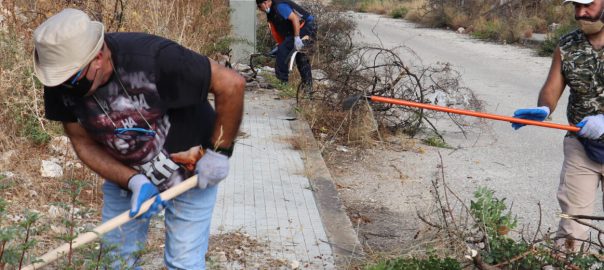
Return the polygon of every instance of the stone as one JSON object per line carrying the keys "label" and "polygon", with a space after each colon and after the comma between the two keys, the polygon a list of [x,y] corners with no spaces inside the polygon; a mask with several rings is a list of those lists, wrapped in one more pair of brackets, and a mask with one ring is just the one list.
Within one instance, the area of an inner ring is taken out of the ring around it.
{"label": "stone", "polygon": [[267,81],[265,77],[258,75],[256,77],[256,81],[257,81],[262,84],[262,83],[266,83]]}
{"label": "stone", "polygon": [[216,258],[216,261],[221,262],[227,262],[228,260],[227,255],[226,257],[226,253],[221,251],[222,252],[218,252],[212,257]]}
{"label": "stone", "polygon": [[251,70],[249,69],[251,69],[249,65],[244,64],[240,63],[238,63],[233,66],[234,69],[240,72],[246,72]]}
{"label": "stone", "polygon": [[249,90],[254,90],[260,87],[259,83],[255,81],[250,82],[246,83],[246,84],[245,88]]}
{"label": "stone", "polygon": [[71,143],[69,138],[66,136],[59,136],[51,139],[50,143],[48,145],[49,150],[51,154],[69,158],[77,158],[75,151],[74,151]]}
{"label": "stone", "polygon": [[63,175],[63,168],[58,164],[54,162],[47,160],[43,160],[41,165],[40,172],[42,177],[57,178],[62,177]]}
{"label": "stone", "polygon": [[465,32],[465,28],[461,27],[459,27],[456,32],[459,34],[464,34]]}
{"label": "stone", "polygon": [[549,32],[553,32],[557,30],[560,26],[560,24],[558,23],[554,23],[556,22],[553,23],[548,26],[548,30]]}
{"label": "stone", "polygon": [[50,205],[50,206],[47,212],[50,219],[54,219],[59,218],[66,216],[66,211],[63,209],[54,205]]}
{"label": "stone", "polygon": [[83,168],[82,164],[80,162],[74,161],[68,161],[65,163],[65,167],[70,168],[80,169]]}
{"label": "stone", "polygon": [[2,152],[0,155],[0,169],[9,169],[13,167],[14,159],[17,158],[17,151],[15,150],[8,150],[10,151]]}
{"label": "stone", "polygon": [[343,146],[337,146],[336,149],[337,151],[344,152],[349,152],[349,149],[347,147]]}
{"label": "stone", "polygon": [[51,230],[55,233],[58,234],[63,235],[67,233],[67,228],[61,225],[50,225]]}
{"label": "stone", "polygon": [[259,88],[266,89],[274,89],[274,87],[270,84],[265,82],[263,83],[259,83]]}
{"label": "stone", "polygon": [[324,80],[328,78],[328,76],[326,72],[322,70],[318,69],[314,69],[316,70],[312,70],[312,76],[313,80]]}

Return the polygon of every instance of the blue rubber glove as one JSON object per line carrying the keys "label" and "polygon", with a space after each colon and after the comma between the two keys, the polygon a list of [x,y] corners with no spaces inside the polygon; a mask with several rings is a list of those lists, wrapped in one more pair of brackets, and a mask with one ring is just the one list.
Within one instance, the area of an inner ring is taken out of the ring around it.
{"label": "blue rubber glove", "polygon": [[[545,120],[550,113],[550,111],[549,107],[545,106],[540,106],[542,107],[535,107],[515,110],[513,118],[517,118],[530,120],[541,121]],[[514,123],[512,123],[512,127],[516,130],[526,125],[523,124],[515,123]]]}
{"label": "blue rubber glove", "polygon": [[582,128],[578,133],[579,136],[594,140],[599,139],[604,133],[604,115],[600,114],[596,115],[588,116],[575,126]]}
{"label": "blue rubber glove", "polygon": [[297,36],[294,38],[294,42],[295,48],[298,52],[299,51],[304,47],[304,43],[303,42],[299,36]]}
{"label": "blue rubber glove", "polygon": [[131,218],[135,216],[139,213],[141,205],[147,200],[151,198],[156,195],[158,195],[154,202],[146,212],[139,217],[144,218],[149,218],[154,215],[160,212],[165,206],[165,202],[161,199],[159,195],[159,191],[155,185],[143,174],[137,174],[132,176],[128,183],[128,187],[132,192],[131,205],[131,209],[129,215]]}
{"label": "blue rubber glove", "polygon": [[229,158],[225,155],[215,152],[211,150],[207,149],[205,153],[200,160],[196,163],[196,172],[198,175],[198,186],[200,189],[204,189],[209,186],[215,185],[227,177],[229,170]]}

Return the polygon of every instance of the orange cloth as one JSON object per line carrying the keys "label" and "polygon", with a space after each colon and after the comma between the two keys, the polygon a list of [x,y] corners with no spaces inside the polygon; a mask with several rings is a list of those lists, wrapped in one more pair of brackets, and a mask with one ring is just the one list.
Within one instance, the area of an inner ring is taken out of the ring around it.
{"label": "orange cloth", "polygon": [[270,22],[268,23],[269,27],[269,28],[274,39],[278,44],[281,44],[283,41],[284,39],[285,38],[280,35],[279,34],[276,29],[274,25]]}
{"label": "orange cloth", "polygon": [[[274,39],[279,45],[283,42],[284,38],[284,37],[280,35],[277,31],[275,26],[270,22],[268,22],[268,25],[272,35]],[[305,22],[303,20],[300,25],[300,29],[304,26]]]}
{"label": "orange cloth", "polygon": [[187,151],[171,154],[170,156],[173,161],[183,166],[189,171],[194,171],[197,161],[202,157],[204,153],[204,149],[198,146],[192,148]]}

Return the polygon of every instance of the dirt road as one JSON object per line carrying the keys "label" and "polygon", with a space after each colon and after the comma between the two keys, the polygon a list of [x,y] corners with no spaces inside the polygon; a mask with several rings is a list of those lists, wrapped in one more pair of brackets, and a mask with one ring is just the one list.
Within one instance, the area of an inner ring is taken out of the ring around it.
{"label": "dirt road", "polygon": [[[507,198],[508,205],[513,202],[513,212],[517,214],[521,224],[530,224],[533,230],[539,219],[538,202],[542,203],[543,229],[556,227],[559,210],[556,194],[562,160],[562,142],[565,131],[534,127],[525,127],[515,132],[508,123],[496,121],[486,121],[480,130],[470,130],[466,137],[454,126],[441,122],[445,139],[454,149],[419,146],[426,151],[391,152],[378,150],[363,160],[350,161],[348,169],[330,160],[337,180],[342,187],[340,192],[349,205],[357,205],[357,210],[370,215],[371,211],[363,210],[368,204],[373,208],[380,208],[396,219],[415,219],[415,209],[429,204],[430,197],[425,188],[431,185],[430,181],[440,172],[438,152],[442,154],[447,183],[468,203],[474,190],[481,185],[495,190],[497,198]],[[438,62],[450,62],[462,75],[463,84],[472,89],[484,104],[484,112],[511,116],[516,108],[535,106],[538,92],[547,75],[551,59],[547,57],[537,57],[533,50],[516,46],[488,43],[476,40],[453,31],[419,28],[414,24],[370,14],[354,14],[360,35],[355,38],[358,43],[381,44],[385,47],[407,46],[419,57],[425,66]],[[553,122],[567,124],[565,116],[567,95],[566,92],[552,117]],[[403,222],[399,237],[408,238],[413,235],[404,236],[404,230],[413,230],[415,225]],[[382,224],[379,235],[386,241],[394,236],[383,233],[387,224]],[[405,58],[418,63],[410,52]],[[378,175],[370,181],[363,179],[369,175]],[[378,221],[382,218],[374,216]]]}

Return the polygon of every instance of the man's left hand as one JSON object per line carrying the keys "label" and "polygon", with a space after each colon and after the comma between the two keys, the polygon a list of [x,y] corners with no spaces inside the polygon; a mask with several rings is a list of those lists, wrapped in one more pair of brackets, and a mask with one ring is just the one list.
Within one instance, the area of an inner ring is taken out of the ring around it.
{"label": "man's left hand", "polygon": [[154,196],[157,196],[153,203],[150,207],[145,213],[140,216],[140,218],[146,219],[150,218],[154,215],[158,214],[166,206],[166,202],[162,200],[160,194],[159,196],[159,191],[155,185],[151,183],[149,179],[145,175],[141,174],[136,174],[129,179],[128,187],[132,192],[131,205],[131,209],[129,213],[129,217],[132,218],[138,214],[143,203]]}
{"label": "man's left hand", "polygon": [[297,36],[294,38],[294,42],[295,48],[298,52],[299,51],[304,47],[304,43],[303,42],[299,36]]}
{"label": "man's left hand", "polygon": [[577,124],[577,127],[580,127],[581,129],[578,133],[579,136],[594,140],[599,139],[604,133],[604,115],[598,114],[599,115],[588,116],[584,118],[581,122]]}
{"label": "man's left hand", "polygon": [[209,186],[215,185],[227,177],[229,169],[229,158],[225,155],[215,152],[209,149],[207,149],[205,153],[197,163],[196,166],[196,171],[198,179],[198,185],[200,189],[204,189]]}

